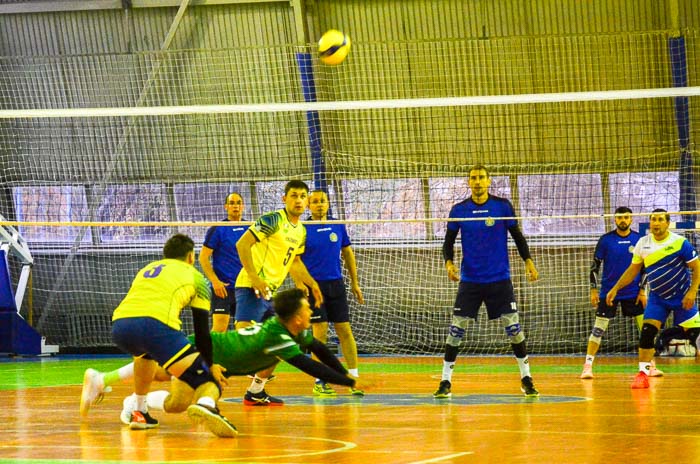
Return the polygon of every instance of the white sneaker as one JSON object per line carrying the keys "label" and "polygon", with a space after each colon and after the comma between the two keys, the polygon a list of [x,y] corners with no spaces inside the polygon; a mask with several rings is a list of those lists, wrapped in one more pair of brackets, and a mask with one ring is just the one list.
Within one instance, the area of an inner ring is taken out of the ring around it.
{"label": "white sneaker", "polygon": [[131,421],[132,414],[136,409],[136,400],[133,394],[124,398],[123,403],[123,408],[120,414],[120,421],[126,425],[130,425]]}
{"label": "white sneaker", "polygon": [[84,374],[80,405],[80,414],[82,417],[86,417],[91,406],[92,406],[98,403],[103,399],[104,387],[100,372],[89,367]]}
{"label": "white sneaker", "polygon": [[593,379],[592,364],[589,363],[585,363],[583,369],[583,370],[580,376],[581,379]]}
{"label": "white sneaker", "polygon": [[648,376],[651,377],[661,377],[665,374],[659,369],[657,369],[655,363],[652,361],[650,368],[650,370]]}

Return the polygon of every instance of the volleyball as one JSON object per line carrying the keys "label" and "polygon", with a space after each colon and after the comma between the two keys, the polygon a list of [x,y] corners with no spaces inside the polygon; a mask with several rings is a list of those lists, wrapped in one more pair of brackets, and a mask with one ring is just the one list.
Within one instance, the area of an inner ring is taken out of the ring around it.
{"label": "volleyball", "polygon": [[348,54],[351,45],[351,41],[348,35],[340,31],[332,29],[324,33],[319,40],[318,47],[319,58],[322,63],[328,65],[337,65],[343,62]]}

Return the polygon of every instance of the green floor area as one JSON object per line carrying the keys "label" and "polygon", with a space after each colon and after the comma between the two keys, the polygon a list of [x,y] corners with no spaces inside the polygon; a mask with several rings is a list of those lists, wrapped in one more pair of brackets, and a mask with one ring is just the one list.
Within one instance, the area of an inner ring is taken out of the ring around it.
{"label": "green floor area", "polygon": [[[5,358],[0,361],[0,390],[11,390],[51,386],[76,385],[82,382],[83,372],[89,367],[102,371],[110,371],[130,362],[130,358],[118,356],[69,356],[56,356],[44,358]],[[430,358],[416,357],[414,362],[403,357],[394,361],[390,358],[382,358],[379,363],[375,359],[370,362],[361,362],[363,373],[391,374],[414,373],[436,374],[440,372],[442,365],[441,357]],[[504,362],[494,365],[493,358],[475,357],[460,357],[455,372],[470,374],[487,374],[510,373],[514,366],[503,356]],[[564,362],[557,363],[556,358],[548,357],[547,362],[537,363],[537,357],[532,357],[532,370],[537,374],[579,374],[582,361],[582,357],[563,357]],[[700,373],[700,363],[692,358],[658,360],[660,366],[669,374]],[[596,373],[628,373],[636,363],[635,358],[631,356],[627,358],[614,358],[614,362],[602,358],[596,364]],[[278,367],[278,372],[295,372],[294,368],[282,362]]]}

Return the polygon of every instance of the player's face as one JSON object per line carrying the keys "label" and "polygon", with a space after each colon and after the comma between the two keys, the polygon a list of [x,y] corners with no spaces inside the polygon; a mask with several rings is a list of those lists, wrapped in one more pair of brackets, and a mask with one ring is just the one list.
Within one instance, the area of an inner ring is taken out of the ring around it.
{"label": "player's face", "polygon": [[301,189],[291,188],[283,198],[287,212],[287,213],[295,217],[299,217],[303,214],[307,207],[308,193],[305,189]]}
{"label": "player's face", "polygon": [[626,213],[624,214],[619,214],[615,215],[615,223],[618,230],[623,232],[628,230],[630,227],[632,222],[632,218],[630,214]]}
{"label": "player's face", "polygon": [[304,298],[301,301],[301,306],[297,312],[297,316],[299,320],[300,325],[303,330],[307,329],[311,327],[311,319],[312,311],[308,299]]}
{"label": "player's face", "polygon": [[468,183],[470,188],[472,192],[472,196],[478,198],[482,197],[488,193],[488,189],[491,184],[491,180],[488,174],[485,170],[481,169],[482,170],[474,170],[470,171]]}
{"label": "player's face", "polygon": [[325,219],[329,208],[329,202],[327,196],[324,192],[313,192],[309,197],[309,208],[314,219]]}
{"label": "player's face", "polygon": [[666,213],[655,213],[650,216],[650,228],[652,233],[654,237],[659,239],[664,238],[669,227],[669,223],[666,218]]}
{"label": "player's face", "polygon": [[225,206],[229,220],[240,220],[242,216],[244,209],[244,203],[243,198],[239,195],[234,193],[228,196],[226,201]]}

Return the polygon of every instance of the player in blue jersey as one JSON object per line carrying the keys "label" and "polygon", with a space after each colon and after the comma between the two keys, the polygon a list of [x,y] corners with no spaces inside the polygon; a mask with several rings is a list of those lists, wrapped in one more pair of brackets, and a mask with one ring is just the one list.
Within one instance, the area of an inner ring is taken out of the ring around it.
{"label": "player in blue jersey", "polygon": [[[348,370],[352,376],[359,377],[357,347],[350,325],[348,300],[341,267],[341,255],[349,276],[351,290],[360,305],[365,303],[358,279],[356,260],[346,228],[344,224],[305,224],[307,232],[305,251],[301,258],[311,276],[318,282],[324,300],[320,307],[315,307],[311,319],[314,337],[326,344],[329,322],[333,323]],[[312,221],[326,221],[333,218],[328,217],[329,202],[327,194],[323,191],[313,191],[309,197],[309,207]],[[313,390],[314,394],[321,396],[332,396],[336,394],[335,390],[321,379],[317,379]],[[362,390],[351,388],[352,395],[363,396]],[[313,295],[310,295],[310,302],[314,305]]]}
{"label": "player in blue jersey", "polygon": [[[531,375],[524,334],[521,328],[511,278],[506,236],[510,233],[523,260],[529,280],[533,281],[538,278],[538,273],[530,254],[527,242],[518,225],[512,204],[507,199],[488,194],[491,181],[487,169],[481,165],[476,165],[469,172],[469,186],[471,190],[471,197],[453,206],[448,217],[467,219],[460,221],[448,222],[443,248],[443,255],[448,276],[451,280],[460,282],[446,344],[441,383],[432,396],[436,398],[449,398],[451,394],[451,379],[460,343],[464,337],[469,323],[476,320],[481,304],[485,303],[489,319],[500,319],[510,340],[520,370],[521,389],[526,396],[538,396],[539,392],[535,389]],[[454,264],[454,242],[461,232],[462,255],[461,272]]]}
{"label": "player in blue jersey", "polygon": [[[632,220],[632,210],[627,207],[620,207],[615,210],[614,220],[616,228],[600,237],[596,246],[590,272],[590,299],[592,306],[596,309],[595,320],[588,343],[586,356],[581,379],[593,379],[592,366],[603,336],[608,327],[611,318],[615,317],[619,306],[625,316],[634,318],[637,326],[641,331],[644,309],[647,300],[642,281],[639,275],[630,284],[619,291],[612,306],[606,305],[605,296],[630,264],[634,247],[640,238],[640,234],[631,228]],[[652,363],[649,375],[654,377],[662,376],[663,372]],[[598,277],[600,273],[601,265],[603,265],[602,279],[599,286]]]}
{"label": "player in blue jersey", "polygon": [[[205,275],[211,283],[213,293],[211,302],[212,320],[212,332],[225,332],[228,328],[231,315],[235,316],[236,304],[234,285],[237,277],[242,267],[236,247],[236,243],[249,227],[242,225],[233,225],[231,226],[214,226],[208,229],[199,257],[199,262]],[[224,205],[227,215],[225,221],[240,222],[244,209],[244,200],[239,193],[235,192],[228,195]]]}
{"label": "player in blue jersey", "polygon": [[697,290],[700,283],[700,265],[696,251],[684,237],[668,231],[670,224],[670,216],[664,209],[655,209],[650,216],[650,234],[641,238],[635,246],[631,263],[616,283],[607,294],[606,301],[608,305],[612,305],[621,289],[632,283],[644,266],[649,287],[649,292],[639,343],[639,371],[631,385],[633,389],[649,388],[649,375],[654,354],[654,340],[662,325],[673,312],[673,325],[682,327],[690,339],[696,339],[700,330],[700,318],[696,303]]}

